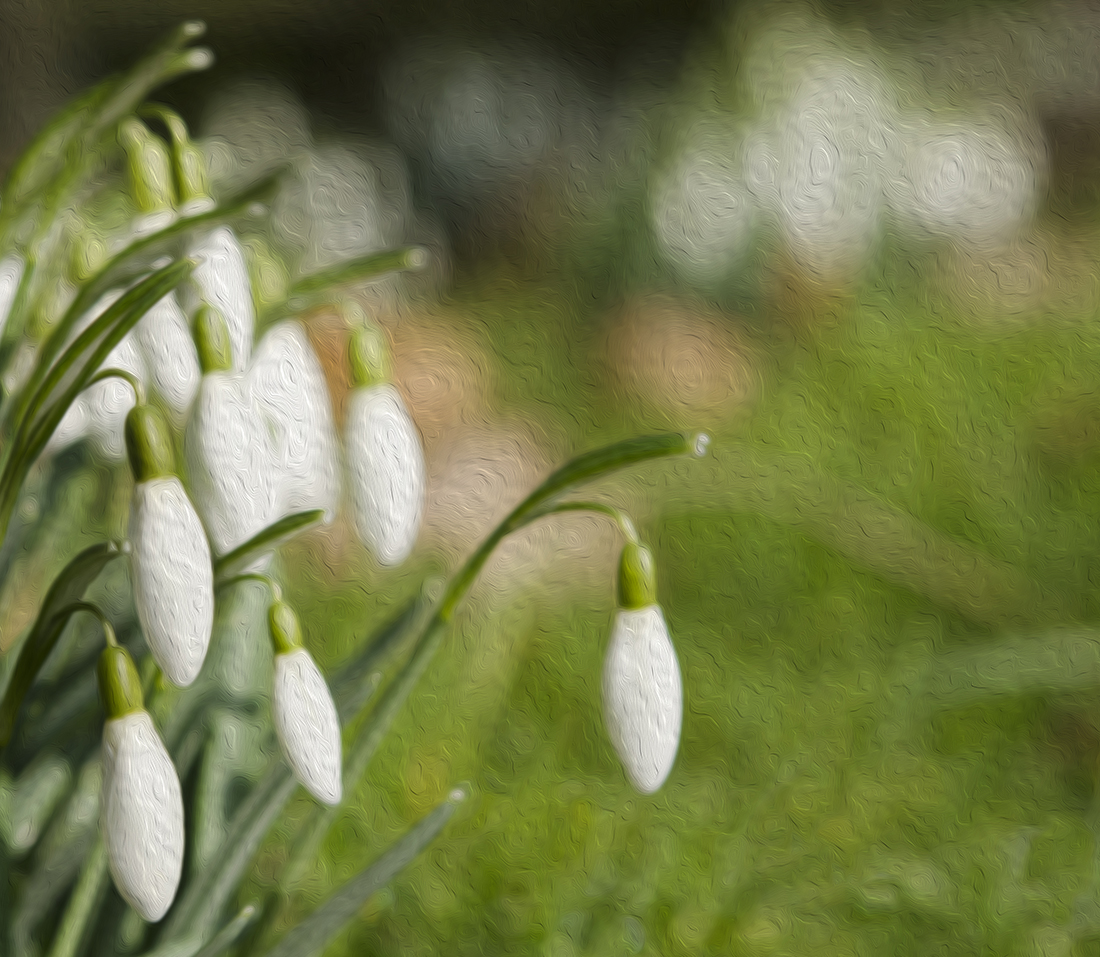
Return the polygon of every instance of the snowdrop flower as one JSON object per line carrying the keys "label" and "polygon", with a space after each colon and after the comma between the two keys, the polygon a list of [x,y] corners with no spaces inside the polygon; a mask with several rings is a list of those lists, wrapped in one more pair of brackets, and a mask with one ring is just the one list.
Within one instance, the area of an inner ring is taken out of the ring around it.
{"label": "snowdrop flower", "polygon": [[[230,368],[237,373],[244,372],[251,354],[255,319],[251,285],[242,249],[233,231],[223,226],[213,231],[189,250],[189,256],[199,261],[192,275],[193,293],[197,293],[198,300],[219,310],[227,325],[230,344]],[[190,312],[200,302],[186,303]]]}
{"label": "snowdrop flower", "polygon": [[702,145],[686,150],[660,184],[654,197],[653,221],[656,234],[665,254],[686,277],[695,282],[707,284],[724,280],[747,252],[754,225],[755,211],[752,196],[735,164],[724,156],[720,147],[716,144],[710,147]]}
{"label": "snowdrop flower", "polygon": [[132,658],[122,647],[110,646],[103,651],[97,667],[101,695],[107,714],[103,735],[103,769],[102,825],[110,871],[121,896],[148,922],[159,921],[170,908],[180,881],[184,848],[184,821],[181,788],[176,771],[148,713],[144,710],[140,682]]}
{"label": "snowdrop flower", "polygon": [[204,307],[196,317],[196,341],[204,373],[185,432],[184,443],[191,486],[205,526],[217,554],[223,555],[252,538],[276,519],[277,491],[272,443],[253,392],[245,376],[230,372],[228,334],[218,311]]}
{"label": "snowdrop flower", "polygon": [[0,261],[0,331],[1,333],[14,304],[24,269],[24,260],[16,254],[9,254]]}
{"label": "snowdrop flower", "polygon": [[253,393],[268,425],[276,469],[276,517],[302,510],[324,508],[329,519],[334,515],[339,493],[336,438],[329,395],[322,370],[301,325],[296,322],[284,322],[269,330],[257,349],[248,376]]}
{"label": "snowdrop flower", "polygon": [[213,622],[214,594],[211,556],[205,533],[179,478],[172,474],[171,447],[166,425],[155,411],[144,405],[135,407],[126,420],[126,437],[135,480],[130,521],[131,558],[134,599],[143,632],[155,660],[168,679],[181,688],[190,685],[199,673],[209,646]]}
{"label": "snowdrop flower", "polygon": [[174,294],[170,293],[153,307],[139,322],[135,329],[137,345],[144,359],[148,381],[163,398],[180,422],[186,414],[198,388],[200,373],[196,351],[185,317]]}
{"label": "snowdrop flower", "polygon": [[603,691],[605,715],[610,737],[632,783],[642,793],[652,793],[660,787],[669,774],[678,748],[682,719],[682,683],[677,659],[661,609],[656,602],[653,563],[649,550],[634,542],[624,547],[620,567],[620,607],[615,620],[604,668]]}
{"label": "snowdrop flower", "polygon": [[384,348],[379,332],[362,328],[352,335],[352,373],[359,387],[350,395],[346,427],[346,447],[356,528],[360,537],[382,564],[393,565],[405,561],[415,544],[423,514],[426,482],[424,457],[418,433],[401,397],[394,387],[385,382],[382,371]]}
{"label": "snowdrop flower", "polygon": [[275,671],[272,701],[276,731],[284,754],[298,780],[319,800],[331,806],[339,805],[342,795],[342,768],[340,727],[333,699],[325,681],[309,653],[301,644],[301,631],[297,616],[287,604],[276,599],[269,611],[270,632],[275,651]]}

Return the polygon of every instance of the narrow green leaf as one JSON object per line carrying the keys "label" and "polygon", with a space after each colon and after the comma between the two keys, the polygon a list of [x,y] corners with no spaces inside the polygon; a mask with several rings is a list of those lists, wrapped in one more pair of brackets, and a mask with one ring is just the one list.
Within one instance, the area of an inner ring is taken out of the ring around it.
{"label": "narrow green leaf", "polygon": [[933,707],[957,707],[993,697],[1006,697],[1045,692],[1061,693],[1100,688],[1100,631],[1085,629],[1059,629],[1036,636],[1015,636],[978,648],[952,652],[932,658],[928,666],[928,678],[922,689],[924,700]]}
{"label": "narrow green leaf", "polygon": [[[185,260],[167,266],[147,278],[125,294],[74,341],[53,367],[32,399],[11,443],[11,452],[0,476],[0,536],[5,534],[21,488],[29,471],[72,403],[96,373],[109,353],[152,306],[176,287],[191,271],[193,265]],[[41,416],[36,414],[52,400]]]}
{"label": "narrow green leaf", "polygon": [[197,953],[194,957],[217,957],[235,943],[255,919],[258,910],[255,904],[249,904],[244,907],[210,942]]}
{"label": "narrow green leaf", "polygon": [[210,57],[189,57],[183,50],[185,45],[201,36],[206,31],[203,24],[193,21],[180,25],[151,53],[123,75],[108,78],[60,112],[38,133],[9,174],[3,190],[2,226],[7,227],[23,210],[29,200],[53,186],[53,193],[61,192],[56,184],[59,179],[77,180],[78,172],[70,169],[85,157],[94,155],[100,141],[120,119],[135,109],[153,88],[185,73],[203,69],[213,61]]}
{"label": "narrow green leaf", "polygon": [[268,831],[297,787],[297,782],[282,759],[275,762],[261,783],[256,786],[230,822],[229,832],[234,838],[224,843],[199,879],[193,881],[173,908],[161,936],[166,943],[192,935],[201,936],[211,928],[237,889],[241,879]]}
{"label": "narrow green leaf", "polygon": [[217,584],[231,577],[253,562],[263,554],[288,540],[304,530],[320,522],[324,516],[324,510],[316,509],[292,514],[266,528],[246,542],[214,561],[214,570]]}
{"label": "narrow green leaf", "polygon": [[142,957],[218,957],[236,943],[256,917],[257,911],[255,904],[248,904],[203,947],[200,938],[194,936],[173,941],[155,948],[145,953]]}
{"label": "narrow green leaf", "polygon": [[16,664],[0,701],[0,746],[6,745],[10,739],[20,707],[36,676],[58,640],[69,618],[69,613],[62,614],[63,609],[82,598],[86,589],[108,563],[122,552],[118,542],[105,542],[90,547],[76,556],[57,577],[46,596],[35,623],[20,644]]}
{"label": "narrow green leaf", "polygon": [[354,718],[366,704],[373,687],[369,682],[370,675],[384,656],[412,631],[419,619],[427,611],[427,602],[423,595],[412,600],[395,616],[383,625],[360,652],[343,666],[330,683],[341,722],[346,723]]}
{"label": "narrow green leaf", "polygon": [[414,826],[375,862],[345,884],[321,906],[294,928],[268,953],[267,957],[308,957],[324,948],[354,917],[367,900],[396,876],[437,836],[452,816],[456,807],[465,797],[464,791],[456,790],[439,806]]}
{"label": "narrow green leaf", "polygon": [[269,321],[287,314],[295,314],[329,300],[333,290],[349,284],[367,281],[391,272],[421,268],[427,260],[425,251],[418,247],[403,247],[384,251],[348,261],[331,268],[314,273],[297,281],[290,290],[285,301],[264,311],[264,322]]}

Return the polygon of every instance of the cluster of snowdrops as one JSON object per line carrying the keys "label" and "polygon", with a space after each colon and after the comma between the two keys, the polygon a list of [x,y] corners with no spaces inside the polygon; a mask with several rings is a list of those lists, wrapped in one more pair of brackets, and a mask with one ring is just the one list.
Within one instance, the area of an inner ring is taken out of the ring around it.
{"label": "cluster of snowdrops", "polygon": [[[302,628],[271,570],[272,549],[287,535],[316,521],[333,521],[344,501],[360,539],[383,566],[404,562],[416,544],[424,509],[426,477],[420,437],[391,376],[386,336],[347,295],[347,284],[386,264],[415,265],[422,253],[411,249],[332,275],[331,299],[348,321],[348,360],[353,384],[341,437],[337,432],[325,376],[302,323],[288,318],[271,326],[253,349],[256,315],[248,268],[230,217],[255,198],[218,204],[209,196],[203,154],[178,114],[143,102],[150,87],[210,60],[185,44],[201,31],[190,23],[151,59],[76,107],[38,143],[67,138],[68,153],[51,178],[26,160],[12,169],[4,196],[6,252],[0,264],[0,317],[14,321],[5,338],[21,334],[52,234],[33,219],[81,186],[81,149],[106,143],[125,160],[124,186],[136,211],[130,232],[115,239],[110,260],[80,288],[6,391],[2,423],[5,444],[0,483],[0,519],[5,532],[33,462],[78,441],[90,441],[99,455],[127,455],[134,479],[127,543],[133,601],[146,647],[166,680],[181,688],[192,685],[203,669],[214,628],[216,598],[237,582],[261,581],[269,598],[267,621],[275,667],[269,702],[277,738],[294,776],[320,802],[335,807],[355,781],[345,777],[340,719],[328,684],[304,645]],[[626,539],[620,565],[619,610],[607,652],[603,686],[609,735],[634,786],[647,794],[661,786],[671,769],[679,741],[682,707],[681,673],[656,596],[653,560],[626,516],[609,506],[564,497],[580,484],[620,467],[670,454],[701,452],[704,437],[657,436],[632,440],[582,456],[550,476],[482,544],[446,586],[415,649],[411,684],[490,552],[507,533],[555,513],[590,509],[614,520]],[[101,828],[109,870],[121,897],[147,922],[160,921],[172,906],[182,877],[186,836],[184,802],[179,775],[144,700],[149,686],[103,610],[82,598],[87,574],[71,565],[72,588],[63,575],[54,586],[73,600],[47,610],[11,652],[0,720],[4,738],[59,634],[73,615],[87,612],[100,624],[105,644],[95,668],[104,711]],[[324,287],[315,277],[299,288]]]}

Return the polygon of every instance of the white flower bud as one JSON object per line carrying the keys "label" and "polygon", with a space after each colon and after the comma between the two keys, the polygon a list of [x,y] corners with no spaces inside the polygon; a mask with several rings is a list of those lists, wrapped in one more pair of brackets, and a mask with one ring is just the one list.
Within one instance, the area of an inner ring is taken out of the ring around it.
{"label": "white flower bud", "polygon": [[121,895],[146,921],[159,921],[171,905],[180,881],[184,849],[184,821],[181,788],[176,771],[147,712],[141,710],[105,721],[103,741],[104,780],[103,803],[103,830],[111,874]]}
{"label": "white flower bud", "polygon": [[641,793],[652,793],[660,787],[670,772],[679,743],[682,719],[682,686],[678,662],[660,606],[651,605],[640,609],[620,609],[617,614],[604,667],[603,684],[604,706],[609,735],[632,783]]}
{"label": "white flower bud", "polygon": [[251,285],[241,246],[230,227],[220,227],[212,232],[190,250],[190,255],[200,261],[193,273],[193,280],[202,301],[217,308],[225,318],[229,334],[233,372],[243,372],[251,355],[255,318]]}
{"label": "white flower bud", "polygon": [[151,652],[166,677],[180,688],[190,685],[199,673],[209,646],[213,622],[214,596],[211,555],[203,528],[179,479],[172,475],[137,483],[134,488],[130,525],[131,555],[134,597],[139,619]]}
{"label": "white flower bud", "polygon": [[342,795],[342,772],[340,727],[335,707],[328,686],[309,653],[302,647],[290,652],[276,655],[273,694],[273,709],[276,730],[285,756],[299,781],[319,800],[333,806],[340,802]]}
{"label": "white flower bud", "polygon": [[319,508],[326,510],[328,520],[334,515],[339,495],[336,438],[330,399],[323,372],[301,325],[296,322],[286,322],[276,326],[266,334],[256,350],[249,376],[256,401],[267,421],[273,442],[278,517],[300,510]]}
{"label": "white flower bud", "polygon": [[419,436],[400,396],[391,385],[382,384],[355,390],[350,397],[346,429],[347,459],[351,477],[355,522],[360,537],[383,564],[398,564],[408,557],[416,541],[423,513],[426,481],[424,459]]}
{"label": "white flower bud", "polygon": [[191,486],[196,504],[217,554],[223,555],[245,542],[275,521],[276,498],[271,441],[249,385],[243,376],[221,371],[203,376],[185,434],[185,446]]}
{"label": "white flower bud", "polygon": [[200,378],[197,353],[184,315],[174,294],[170,293],[156,304],[139,322],[136,328],[137,343],[144,358],[149,381],[165,400],[178,422],[182,422],[196,393]]}
{"label": "white flower bud", "polygon": [[13,306],[24,271],[24,260],[17,255],[11,254],[0,261],[0,331],[2,331]]}

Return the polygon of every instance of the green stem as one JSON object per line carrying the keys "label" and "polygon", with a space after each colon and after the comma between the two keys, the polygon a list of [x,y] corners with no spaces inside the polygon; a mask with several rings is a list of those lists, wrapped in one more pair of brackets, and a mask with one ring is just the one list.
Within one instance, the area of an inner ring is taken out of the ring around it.
{"label": "green stem", "polygon": [[92,603],[83,601],[76,601],[62,608],[58,614],[67,618],[76,613],[83,611],[95,617],[103,630],[105,642],[110,647],[119,647],[116,635],[111,623],[101,609]]}
{"label": "green stem", "polygon": [[91,378],[85,388],[89,388],[97,382],[114,378],[122,380],[129,384],[134,393],[136,403],[144,406],[146,399],[144,385],[137,376],[125,370],[117,368],[108,368],[101,371]]}
{"label": "green stem", "polygon": [[639,462],[676,455],[691,454],[699,455],[705,446],[704,437],[671,433],[628,440],[580,456],[551,475],[498,526],[474,553],[448,587],[439,605],[435,618],[443,625],[450,622],[456,609],[496,547],[505,537],[535,518],[543,516],[542,507],[557,496],[582,483]]}
{"label": "green stem", "polygon": [[529,523],[546,516],[571,512],[586,512],[602,514],[612,519],[617,525],[625,538],[630,542],[636,544],[640,543],[636,530],[630,518],[621,510],[612,506],[601,503],[585,502],[574,502],[555,503],[537,511],[528,518]]}
{"label": "green stem", "polygon": [[106,887],[107,867],[107,856],[104,842],[101,835],[96,841],[86,859],[77,884],[69,900],[48,957],[75,957],[91,917],[98,909],[97,904]]}
{"label": "green stem", "polygon": [[281,589],[278,583],[268,576],[260,573],[243,573],[216,583],[216,591],[222,591],[240,583],[251,581],[259,582],[267,586],[274,600],[279,602],[282,596]]}
{"label": "green stem", "polygon": [[[363,729],[356,737],[345,765],[343,779],[345,796],[353,793],[397,712],[419,680],[438,647],[456,609],[465,597],[491,554],[505,537],[532,522],[557,512],[592,511],[607,515],[616,521],[628,539],[636,540],[636,533],[630,520],[618,509],[597,503],[581,502],[554,503],[555,498],[580,484],[633,464],[674,455],[700,454],[705,445],[698,436],[666,434],[629,440],[582,455],[555,472],[527,497],[485,540],[450,582],[402,669],[386,689]],[[317,812],[317,817],[305,826],[285,865],[283,885],[289,888],[302,874],[335,817],[335,809],[326,808]],[[269,898],[267,910],[275,903]]]}

